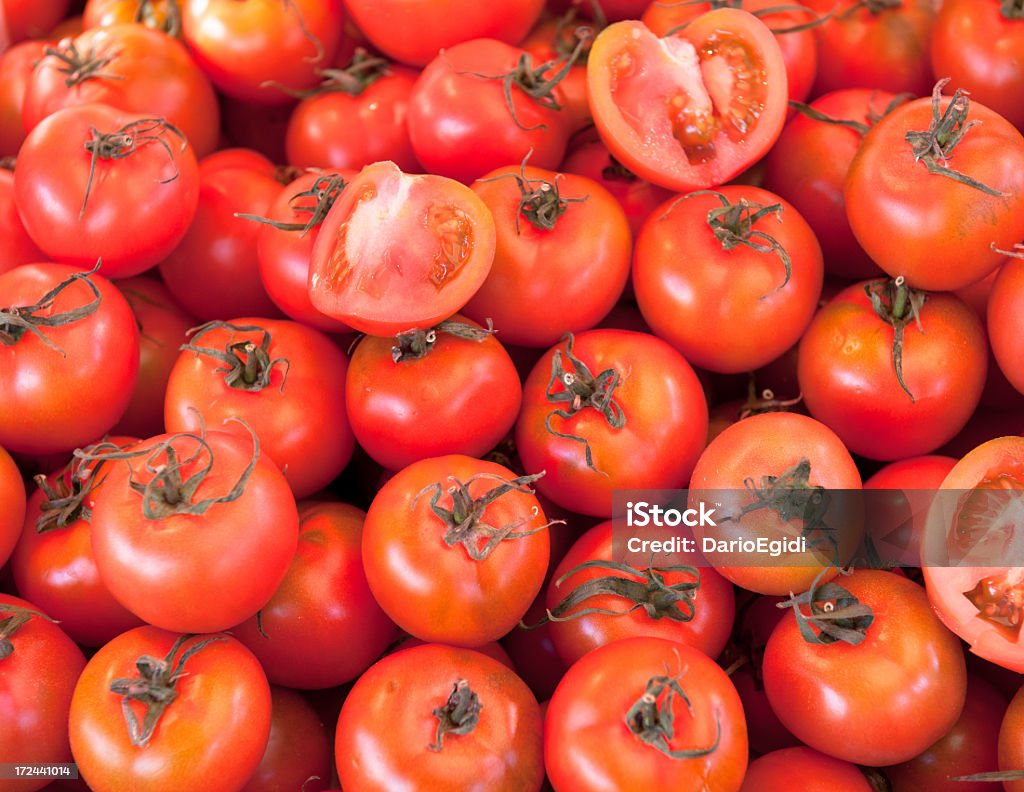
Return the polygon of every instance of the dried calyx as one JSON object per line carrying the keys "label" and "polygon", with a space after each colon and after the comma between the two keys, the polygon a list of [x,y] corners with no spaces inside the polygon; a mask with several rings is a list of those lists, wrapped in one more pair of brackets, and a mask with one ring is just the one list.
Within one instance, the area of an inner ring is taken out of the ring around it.
{"label": "dried calyx", "polygon": [[[42,329],[65,326],[89,317],[97,311],[101,302],[101,296],[98,288],[89,278],[101,268],[99,261],[92,270],[73,274],[42,296],[36,303],[30,305],[0,308],[0,345],[12,346],[28,333],[35,335],[47,346],[65,356],[64,351],[47,338]],[[92,294],[92,299],[83,305],[63,311],[53,312],[54,302],[67,288],[76,282],[80,282],[87,286]]]}
{"label": "dried calyx", "polygon": [[901,388],[914,403],[915,397],[906,384],[903,371],[903,348],[906,328],[909,323],[913,322],[919,332],[925,333],[920,314],[927,299],[927,293],[908,287],[902,275],[894,280],[877,280],[869,282],[864,288],[878,317],[893,328],[892,360],[897,379]]}
{"label": "dried calyx", "polygon": [[[272,358],[270,354],[272,339],[270,332],[261,326],[240,326],[221,321],[212,321],[187,332],[193,338],[192,342],[181,346],[180,351],[190,351],[216,359],[225,364],[216,370],[224,375],[225,384],[234,389],[257,392],[269,387],[273,370],[280,364],[284,369],[279,388],[283,392],[291,362],[285,357]],[[204,335],[218,328],[230,333],[223,350],[200,346],[195,343]],[[235,333],[257,333],[261,335],[259,343],[249,340],[234,341]]]}
{"label": "dried calyx", "polygon": [[477,342],[496,334],[492,320],[488,319],[485,328],[463,322],[447,320],[426,330],[416,329],[395,335],[395,343],[391,350],[393,362],[398,363],[422,359],[432,350],[440,334],[445,334],[459,339]]}
{"label": "dried calyx", "polygon": [[304,223],[279,221],[257,215],[236,212],[235,217],[262,223],[284,231],[297,231],[304,235],[316,227],[322,224],[328,213],[347,185],[346,181],[339,173],[326,173],[317,178],[309,189],[297,193],[290,198],[289,205],[295,214],[309,214],[309,219]]}
{"label": "dried calyx", "polygon": [[716,736],[712,744],[704,748],[688,749],[671,749],[671,743],[675,736],[674,708],[676,698],[682,699],[688,710],[692,711],[692,704],[680,683],[681,675],[668,676],[666,668],[666,675],[653,677],[648,680],[644,692],[626,713],[625,722],[630,731],[642,742],[672,759],[683,760],[698,758],[709,755],[717,749],[721,739],[721,718],[716,712]]}
{"label": "dried calyx", "polygon": [[865,640],[868,631],[874,620],[874,614],[871,608],[860,601],[844,587],[834,582],[829,582],[822,585],[820,581],[829,569],[825,569],[818,575],[808,591],[778,604],[778,608],[792,608],[801,636],[809,643],[819,645],[829,645],[841,642],[856,646]]}

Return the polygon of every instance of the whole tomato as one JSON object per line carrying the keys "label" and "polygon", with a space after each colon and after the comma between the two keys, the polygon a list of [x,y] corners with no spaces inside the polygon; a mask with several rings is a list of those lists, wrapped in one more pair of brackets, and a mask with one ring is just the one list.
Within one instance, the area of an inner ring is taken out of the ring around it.
{"label": "whole tomato", "polygon": [[24,520],[27,508],[25,487],[18,467],[7,451],[0,447],[0,568],[4,565],[14,549],[21,533],[21,524]]}
{"label": "whole tomato", "polygon": [[331,746],[327,731],[319,715],[299,692],[271,685],[271,721],[268,743],[259,765],[240,792],[277,792],[282,789],[298,789],[302,792],[320,792],[328,787],[331,774]]}

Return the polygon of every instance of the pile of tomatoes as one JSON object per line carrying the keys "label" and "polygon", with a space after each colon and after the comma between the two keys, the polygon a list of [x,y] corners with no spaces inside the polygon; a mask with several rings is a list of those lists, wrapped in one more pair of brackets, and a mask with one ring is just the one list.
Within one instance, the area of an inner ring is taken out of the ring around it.
{"label": "pile of tomatoes", "polygon": [[[1019,534],[1024,518],[1024,2],[1020,0],[548,0],[0,0],[0,790],[370,790],[838,792],[1024,789],[1024,569]],[[780,565],[677,552],[637,564],[621,553],[623,492],[740,492],[747,505],[720,535],[786,534],[822,540]],[[893,495],[888,517],[865,517],[844,498],[868,489]],[[889,543],[905,552],[896,568],[859,551]],[[65,780],[58,765],[73,762],[81,779]]]}

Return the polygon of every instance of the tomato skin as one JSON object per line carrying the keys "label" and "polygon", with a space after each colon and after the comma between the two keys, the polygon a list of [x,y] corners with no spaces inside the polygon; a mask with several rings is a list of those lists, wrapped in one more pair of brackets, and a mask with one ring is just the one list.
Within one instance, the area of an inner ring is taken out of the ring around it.
{"label": "tomato skin", "polygon": [[806,747],[801,746],[783,749],[763,755],[752,761],[748,768],[741,792],[786,792],[798,788],[803,792],[871,792],[872,786],[856,766]]}
{"label": "tomato skin", "polygon": [[472,0],[450,0],[441,7],[431,0],[346,0],[345,5],[358,27],[375,47],[396,60],[415,66],[425,66],[443,49],[449,52],[458,44],[471,39],[494,38],[513,45],[522,39],[537,20],[544,6],[544,0],[497,0],[487,3],[479,3]]}
{"label": "tomato skin", "polygon": [[483,560],[474,560],[463,545],[445,543],[446,523],[431,510],[431,486],[438,483],[443,489],[437,504],[441,509],[452,509],[452,496],[444,490],[458,482],[466,483],[474,499],[517,476],[501,465],[458,454],[417,461],[396,474],[378,491],[368,511],[362,539],[363,564],[372,593],[385,612],[405,631],[422,640],[474,647],[499,639],[515,627],[539,592],[548,567],[549,541],[544,514],[533,492],[506,491],[485,508],[480,520],[497,529],[517,522],[515,534],[541,529],[537,533],[501,541]]}
{"label": "tomato skin", "polygon": [[[525,684],[509,668],[479,652],[432,644],[400,651],[381,660],[358,680],[346,699],[339,717],[335,742],[335,761],[343,789],[388,792],[398,789],[443,789],[457,792],[484,789],[500,792],[539,792],[543,779],[540,708]],[[478,724],[467,734],[446,734],[439,752],[426,748],[435,742],[439,719],[431,714],[434,708],[443,706],[458,681],[465,680],[482,703]]]}
{"label": "tomato skin", "polygon": [[1002,267],[992,287],[987,308],[987,328],[992,352],[1000,370],[1018,392],[1024,393],[1024,374],[1021,369],[1024,362],[1019,343],[1024,326],[1021,320],[1021,307],[1024,303],[1024,260],[1009,259]]}
{"label": "tomato skin", "polygon": [[[604,29],[595,40],[588,61],[588,97],[600,136],[616,159],[640,177],[667,188],[681,192],[719,185],[740,174],[767,152],[780,134],[787,111],[786,69],[778,43],[768,28],[753,15],[734,8],[721,8],[701,16],[673,37],[660,39],[639,21],[618,22]],[[693,108],[693,122],[683,117],[687,104],[673,114],[672,96],[685,97],[709,79],[711,92],[717,95],[733,90],[722,73],[733,66],[723,62],[731,56],[746,59],[748,67],[758,72],[747,77],[764,87],[755,100],[764,108],[740,129],[730,124],[726,132],[693,144],[693,157],[676,136],[675,126],[718,129],[718,107],[732,96],[718,95],[718,105],[701,86],[703,106]],[[700,62],[697,53],[713,52]],[[713,150],[713,154],[702,153],[700,146]]]}
{"label": "tomato skin", "polygon": [[[389,470],[398,471],[418,460],[450,454],[481,457],[496,446],[514,426],[522,401],[522,387],[513,362],[496,336],[487,336],[479,340],[462,339],[438,330],[434,345],[423,358],[394,361],[391,354],[396,340],[370,336],[363,338],[353,352],[346,383],[346,400],[353,432],[361,447],[376,461]],[[455,314],[451,321],[478,327],[475,323]]]}
{"label": "tomato skin", "polygon": [[261,609],[259,625],[255,616],[232,629],[232,633],[257,656],[272,683],[300,689],[319,689],[337,686],[357,677],[376,660],[397,635],[397,630],[374,599],[367,584],[361,556],[361,539],[365,514],[355,507],[338,503],[308,501],[301,504],[298,547],[284,580],[270,599]]}
{"label": "tomato skin", "polygon": [[[566,113],[543,105],[514,85],[509,89],[514,115],[508,105],[501,76],[514,71],[525,51],[494,39],[478,38],[455,45],[436,57],[424,68],[411,94],[408,112],[409,134],[416,157],[428,172],[443,175],[467,184],[497,168],[521,162],[528,156],[531,166],[555,169],[564,157],[571,128],[571,119]],[[560,106],[565,100],[557,85],[553,91],[553,98]],[[545,73],[549,79],[558,70],[552,67]],[[458,102],[451,101],[453,96],[461,97]],[[533,69],[542,64],[534,62]]]}
{"label": "tomato skin", "polygon": [[[721,668],[695,648],[660,638],[625,638],[592,651],[571,667],[551,698],[545,722],[545,759],[549,779],[556,792],[591,792],[633,789],[667,789],[689,792],[711,789],[722,792],[739,791],[747,764],[747,735],[742,707],[733,686]],[[718,748],[704,757],[674,760],[636,738],[626,726],[625,715],[643,693],[650,677],[679,675],[679,684],[690,699],[692,712],[678,696],[673,701],[674,739],[669,743],[673,749],[705,748],[715,742],[717,717],[722,728]]]}
{"label": "tomato skin", "polygon": [[[872,127],[850,165],[844,195],[850,227],[867,254],[891,277],[904,276],[911,287],[932,290],[955,290],[983,278],[1002,262],[1004,255],[992,249],[992,245],[1005,251],[1024,238],[1024,137],[1010,123],[985,106],[971,100],[967,120],[983,122],[968,131],[951,154],[955,169],[1005,195],[997,197],[943,175],[930,173],[925,161],[916,161],[911,144],[904,139],[907,133],[928,130],[933,118],[932,99],[922,98],[899,107]],[[951,98],[941,98],[940,111],[946,112]]]}
{"label": "tomato skin", "polygon": [[381,162],[366,167],[348,185],[325,218],[313,249],[308,293],[315,308],[357,330],[371,335],[390,336],[413,329],[432,327],[461,309],[485,279],[493,262],[495,246],[494,221],[489,210],[470,188],[438,175],[404,175],[392,162]]}
{"label": "tomato skin", "polygon": [[35,63],[43,56],[44,41],[27,41],[15,45],[0,55],[0,157],[15,156],[24,140],[26,135],[22,117],[22,105],[27,85],[31,77]]}
{"label": "tomato skin", "polygon": [[258,391],[228,385],[224,373],[225,362],[211,355],[183,349],[167,381],[164,416],[167,433],[199,432],[203,424],[248,437],[248,430],[232,418],[244,419],[260,438],[262,450],[279,466],[297,498],[311,496],[335,479],[351,458],[355,443],[346,413],[345,384],[348,362],[346,356],[330,338],[315,329],[293,322],[246,317],[229,321],[233,327],[214,327],[190,340],[193,345],[223,353],[227,346],[247,342],[260,346],[268,335],[269,381]]}
{"label": "tomato skin", "polygon": [[[799,340],[817,309],[823,278],[822,251],[809,225],[792,205],[775,195],[755,187],[725,186],[718,191],[734,206],[744,201],[757,205],[782,207],[779,216],[768,215],[753,224],[754,233],[770,235],[787,253],[791,262],[791,275],[776,251],[755,250],[745,245],[730,246],[719,239],[715,228],[708,221],[708,212],[724,206],[715,195],[691,195],[684,200],[674,199],[655,210],[640,232],[634,252],[633,285],[640,311],[656,335],[674,345],[690,363],[711,371],[731,373],[751,371],[780,357]],[[751,241],[760,246],[766,240],[751,236]]]}
{"label": "tomato skin", "polygon": [[267,743],[271,725],[271,696],[267,680],[254,656],[235,639],[226,635],[195,636],[185,642],[186,649],[206,639],[214,639],[187,659],[174,689],[177,694],[159,720],[150,741],[141,749],[132,744],[119,696],[110,694],[113,680],[138,677],[135,663],[140,656],[164,658],[180,635],[146,625],[129,631],[110,641],[91,658],[76,685],[70,713],[70,734],[73,757],[90,788],[99,792],[125,789],[125,784],[158,792],[200,788],[214,792],[238,790],[257,768]]}
{"label": "tomato skin", "polygon": [[585,438],[590,444],[595,470],[587,466],[584,444],[551,435],[544,426],[549,414],[567,404],[550,402],[546,395],[555,351],[561,351],[566,370],[572,372],[572,364],[565,356],[565,344],[558,344],[542,356],[524,382],[523,408],[516,426],[516,445],[527,472],[547,471],[536,488],[558,505],[577,513],[608,518],[612,515],[612,490],[616,489],[668,489],[684,487],[707,437],[707,406],[699,380],[686,360],[668,344],[652,336],[629,331],[593,330],[575,336],[573,353],[596,376],[606,370],[616,370],[623,379],[613,394],[627,419],[623,427],[615,430],[598,410],[587,407],[568,419],[553,417],[550,424],[556,431]]}
{"label": "tomato skin", "polygon": [[[591,179],[571,174],[561,174],[533,167],[508,166],[496,169],[471,186],[494,215],[497,234],[495,260],[486,280],[464,308],[466,314],[480,323],[492,318],[503,343],[547,348],[569,332],[579,332],[596,326],[614,306],[621,295],[629,275],[632,239],[627,220],[616,199]],[[581,203],[567,203],[563,214],[555,220],[553,229],[539,228],[519,210],[523,195],[515,177],[526,179],[530,193],[541,188],[541,181],[553,184],[564,200],[583,199]],[[550,310],[557,303],[559,311]]]}
{"label": "tomato skin", "polygon": [[[294,499],[283,475],[268,457],[260,455],[240,497],[212,505],[202,515],[172,514],[156,520],[144,517],[141,494],[129,488],[128,479],[146,485],[154,476],[145,467],[149,454],[111,465],[92,513],[92,542],[101,579],[123,605],[152,625],[185,632],[212,632],[228,628],[251,616],[270,599],[284,577],[296,547],[298,518]],[[149,450],[166,464],[166,453],[157,449],[169,441],[183,464],[183,480],[213,464],[194,493],[192,503],[225,496],[236,486],[253,457],[253,440],[225,431],[206,431],[206,450],[190,438],[164,434],[147,440],[132,450]],[[225,589],[224,580],[235,581],[230,589]]]}
{"label": "tomato skin", "polygon": [[101,103],[150,118],[164,118],[182,131],[197,158],[212,153],[217,144],[220,114],[214,90],[182,44],[167,34],[138,24],[129,23],[89,30],[69,41],[58,44],[56,49],[64,54],[70,48],[82,54],[91,53],[93,58],[106,60],[97,75],[68,86],[67,66],[55,55],[48,55],[38,62],[27,85],[22,107],[23,124],[29,132],[47,116],[61,108],[91,103]]}
{"label": "tomato skin", "polygon": [[902,350],[902,374],[912,398],[900,385],[893,363],[893,328],[876,314],[863,282],[847,287],[819,312],[801,340],[798,365],[800,387],[810,414],[834,430],[852,452],[884,462],[930,453],[957,434],[974,412],[985,382],[987,366],[984,331],[976,316],[957,296],[930,292],[920,311],[920,330],[911,318],[905,328]]}
{"label": "tomato skin", "polygon": [[[1024,694],[1019,690],[1013,698],[1004,714],[1000,728],[998,740],[998,766],[1000,770],[1015,771],[1024,766]],[[1024,781],[1013,781],[1004,783],[1004,791],[1009,792],[1024,792]]]}
{"label": "tomato skin", "polygon": [[259,765],[240,792],[275,792],[282,789],[300,789],[304,792],[320,792],[328,786],[331,773],[331,745],[325,726],[311,705],[298,692],[271,685],[271,723],[267,748]]}
{"label": "tomato skin", "polygon": [[[200,186],[193,149],[165,128],[157,128],[146,117],[98,104],[64,108],[43,119],[29,134],[19,152],[15,173],[15,193],[19,213],[29,236],[51,258],[87,269],[102,258],[101,273],[114,279],[139,274],[163,259],[183,238],[195,215]],[[140,124],[136,133],[136,148],[132,154],[115,159],[97,158],[90,190],[88,185],[92,157],[83,144],[94,140],[96,132],[110,134],[136,123]],[[88,193],[88,205],[81,212]]]}
{"label": "tomato skin", "polygon": [[[4,15],[5,27],[5,35],[4,42],[16,43],[29,38],[39,38],[48,33],[68,13],[69,0],[0,0],[0,13]],[[5,48],[0,45],[0,50]]]}
{"label": "tomato skin", "polygon": [[[71,761],[71,751],[68,741],[67,720],[76,681],[85,665],[85,658],[81,650],[56,624],[38,615],[33,616],[8,638],[14,649],[0,664],[0,698],[4,703],[5,718],[0,719],[0,763],[65,763]],[[5,792],[34,792],[49,783],[49,778],[30,777],[4,781]],[[20,598],[0,593],[0,619],[16,615],[11,606],[38,611],[35,605]]]}
{"label": "tomato skin", "polygon": [[169,17],[175,13],[177,0],[97,0],[86,0],[82,15],[83,29],[127,23],[134,23],[144,3],[145,17],[142,24],[164,30]]}
{"label": "tomato skin", "polygon": [[[809,746],[840,759],[873,767],[906,761],[921,753],[947,733],[959,718],[965,700],[966,668],[958,639],[945,629],[930,607],[924,589],[906,578],[886,571],[860,569],[836,582],[873,610],[874,617],[863,642],[855,646],[840,642],[829,645],[811,645],[800,635],[795,616],[785,616],[775,628],[765,650],[763,670],[765,689],[773,708],[785,727]],[[891,729],[864,728],[883,716]]]}
{"label": "tomato skin", "polygon": [[[94,313],[60,327],[42,327],[43,335],[66,354],[47,346],[39,337],[29,331],[13,345],[0,347],[0,393],[5,394],[0,406],[0,444],[11,451],[37,455],[68,451],[93,441],[111,429],[127,407],[137,376],[139,365],[139,335],[128,303],[108,280],[97,274],[88,277],[99,293],[99,305]],[[8,306],[31,306],[43,296],[80,270],[64,264],[26,264],[0,275],[0,292]],[[85,283],[75,281],[56,297],[53,307],[44,316],[80,308],[92,302],[95,296]]]}
{"label": "tomato skin", "polygon": [[7,451],[0,447],[0,568],[4,565],[14,549],[21,533],[21,525],[24,521],[27,508],[25,487],[18,467]]}

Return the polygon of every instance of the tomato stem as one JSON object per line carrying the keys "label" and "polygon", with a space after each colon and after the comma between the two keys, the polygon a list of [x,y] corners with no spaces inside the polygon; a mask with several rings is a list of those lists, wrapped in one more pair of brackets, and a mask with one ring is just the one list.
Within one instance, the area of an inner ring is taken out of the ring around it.
{"label": "tomato stem", "polygon": [[608,159],[609,164],[603,168],[601,174],[603,178],[609,181],[623,181],[629,183],[636,182],[639,177],[618,161],[613,155],[609,154]]}
{"label": "tomato stem", "polygon": [[893,366],[900,386],[914,403],[915,397],[906,384],[903,373],[903,349],[906,325],[913,319],[919,332],[924,333],[920,312],[927,299],[926,292],[912,289],[906,285],[904,277],[900,276],[894,280],[874,280],[865,285],[865,290],[877,315],[885,322],[891,325],[894,331],[892,350]]}
{"label": "tomato stem", "polygon": [[[806,642],[818,645],[829,645],[840,642],[855,646],[863,642],[874,619],[874,613],[870,607],[862,603],[849,591],[836,583],[830,582],[820,586],[820,581],[829,569],[824,569],[815,579],[808,591],[778,604],[779,608],[792,608],[800,633]],[[802,610],[806,606],[809,610],[809,615]]]}
{"label": "tomato stem", "polygon": [[86,52],[80,52],[73,39],[65,39],[56,46],[46,46],[43,54],[54,58],[62,64],[57,70],[65,75],[64,84],[69,89],[91,79],[101,79],[122,80],[126,78],[122,75],[103,73],[101,70],[117,58],[120,53],[116,51],[101,55],[91,45]]}
{"label": "tomato stem", "polygon": [[[91,509],[87,504],[88,498],[99,482],[98,475],[102,462],[89,466],[81,458],[73,457],[56,476],[54,484],[50,484],[47,476],[40,474],[33,478],[45,497],[39,507],[40,513],[35,523],[36,532],[40,534],[53,530],[62,529],[80,519],[88,522],[91,518]],[[114,443],[102,442],[86,447],[86,453],[100,453],[106,450],[117,450],[121,448]]]}
{"label": "tomato stem", "polygon": [[12,604],[0,604],[0,613],[12,614],[0,620],[0,661],[4,660],[14,652],[14,647],[11,639],[21,627],[30,621],[34,615],[56,624],[55,621],[39,611]]}
{"label": "tomato stem", "polygon": [[396,363],[422,359],[431,351],[436,343],[439,333],[444,333],[460,339],[478,342],[496,334],[492,319],[487,319],[487,328],[482,328],[466,323],[447,320],[427,330],[417,329],[397,334],[395,338],[396,343],[392,348],[392,359]]}
{"label": "tomato stem", "polygon": [[323,80],[317,85],[308,89],[294,89],[272,80],[264,82],[262,86],[273,86],[290,96],[302,99],[326,93],[342,93],[355,97],[360,96],[364,91],[381,78],[392,74],[390,62],[384,58],[370,54],[363,48],[357,48],[349,65],[342,69],[323,68],[317,72]]}
{"label": "tomato stem", "polygon": [[434,743],[428,744],[428,750],[439,753],[442,749],[445,735],[467,735],[475,729],[483,706],[478,696],[471,688],[468,681],[461,679],[455,683],[452,691],[444,705],[433,710],[432,715],[439,721]]}
{"label": "tomato stem", "polygon": [[[212,321],[188,331],[194,342],[180,346],[181,351],[189,351],[217,359],[226,365],[216,371],[224,374],[224,383],[234,389],[257,392],[269,387],[273,370],[279,364],[285,367],[279,388],[283,392],[291,362],[285,357],[271,358],[269,351],[272,340],[271,334],[262,326],[238,326],[222,321]],[[224,329],[231,333],[223,351],[194,344],[202,336],[215,329]],[[234,333],[262,333],[258,347],[252,340],[233,341]]]}
{"label": "tomato stem", "polygon": [[1024,19],[1024,0],[1001,0],[1000,9],[1002,15],[1006,18],[1012,20]]}
{"label": "tomato stem", "polygon": [[784,412],[802,401],[802,393],[791,399],[778,399],[772,389],[764,389],[758,394],[756,388],[756,379],[752,373],[748,380],[748,394],[746,402],[742,405],[738,414],[738,421],[756,415],[773,412]]}
{"label": "tomato stem", "polygon": [[557,174],[553,180],[539,179],[528,179],[525,174],[525,167],[532,153],[532,148],[521,163],[520,174],[508,173],[478,181],[487,182],[510,178],[514,179],[520,191],[520,198],[516,213],[515,223],[517,235],[521,234],[520,216],[526,217],[534,227],[540,230],[550,231],[554,229],[556,222],[568,209],[569,203],[583,203],[590,197],[562,198],[558,188],[558,181],[562,174]]}
{"label": "tomato stem", "polygon": [[133,20],[136,23],[154,29],[159,30],[174,38],[181,38],[182,29],[180,5],[177,0],[162,0],[161,4],[165,10],[162,21],[157,9],[157,3],[152,0],[141,0]]}
{"label": "tomato stem", "polygon": [[[101,262],[99,260],[92,270],[73,274],[41,297],[39,301],[31,305],[0,308],[0,345],[13,346],[27,333],[33,333],[43,344],[65,356],[65,352],[46,337],[41,328],[62,327],[89,317],[97,311],[101,302],[101,296],[97,287],[89,278],[100,269]],[[51,312],[57,297],[72,284],[77,282],[83,282],[92,293],[93,299],[86,304],[66,311]]]}
{"label": "tomato stem", "polygon": [[[340,174],[330,173],[319,177],[309,189],[294,194],[289,200],[289,205],[294,213],[309,213],[310,219],[305,223],[291,223],[273,220],[257,215],[242,213],[235,213],[235,217],[262,223],[283,231],[300,231],[302,236],[321,224],[333,205],[348,184]],[[313,198],[313,206],[303,199]]]}
{"label": "tomato stem", "polygon": [[644,692],[626,713],[625,722],[630,731],[646,744],[672,759],[681,760],[699,758],[711,754],[718,748],[721,738],[721,716],[716,712],[716,736],[714,742],[705,748],[673,750],[669,745],[675,736],[674,721],[674,706],[676,697],[680,697],[692,713],[692,704],[679,682],[681,675],[671,676],[654,676],[648,680]]}

